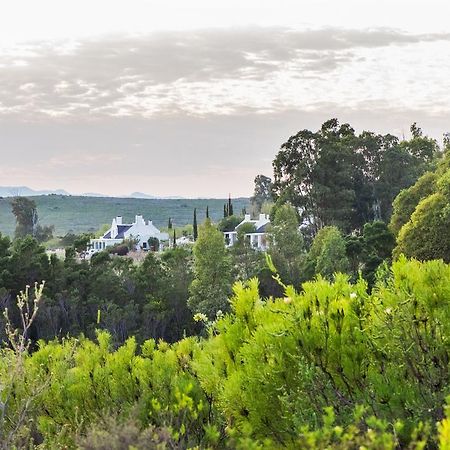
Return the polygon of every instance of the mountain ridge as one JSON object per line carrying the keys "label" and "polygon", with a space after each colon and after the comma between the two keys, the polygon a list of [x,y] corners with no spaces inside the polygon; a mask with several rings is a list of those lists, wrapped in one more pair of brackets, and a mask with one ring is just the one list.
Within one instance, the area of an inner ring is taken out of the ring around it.
{"label": "mountain ridge", "polygon": [[72,194],[63,189],[47,190],[49,189],[39,190],[35,190],[26,186],[0,186],[0,197],[7,198],[19,196],[24,197],[29,197],[45,195],[79,196],[82,197],[94,197],[117,198],[153,199],[182,199],[185,197],[177,196],[156,196],[140,192],[134,192],[130,194],[125,194],[116,196],[99,193],[91,193],[91,192],[79,194]]}

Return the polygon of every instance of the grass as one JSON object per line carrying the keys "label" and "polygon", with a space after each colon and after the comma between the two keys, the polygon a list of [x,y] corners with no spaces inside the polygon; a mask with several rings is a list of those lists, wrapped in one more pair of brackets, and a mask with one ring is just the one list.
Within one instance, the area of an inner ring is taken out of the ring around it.
{"label": "grass", "polygon": [[[214,221],[219,221],[223,216],[223,206],[227,199],[141,199],[47,195],[31,197],[36,202],[40,225],[55,225],[55,236],[62,236],[69,232],[77,234],[84,232],[95,232],[104,224],[110,224],[113,217],[121,215],[125,224],[134,221],[135,215],[142,214],[146,220],[150,219],[159,228],[166,228],[170,216],[176,228],[192,224],[194,208],[197,208],[197,219],[199,224],[205,220],[206,209],[208,205],[210,218]],[[0,198],[0,233],[13,236],[15,227],[15,219],[11,211],[10,198]],[[246,198],[233,199],[233,207],[236,214],[240,214],[243,208],[250,210],[250,201]]]}

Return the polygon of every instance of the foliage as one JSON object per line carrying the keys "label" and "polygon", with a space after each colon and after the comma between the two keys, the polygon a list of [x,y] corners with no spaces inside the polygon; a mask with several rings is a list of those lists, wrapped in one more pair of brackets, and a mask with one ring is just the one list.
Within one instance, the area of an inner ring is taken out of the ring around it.
{"label": "foliage", "polygon": [[[184,333],[190,335],[195,331],[190,311],[187,307],[188,288],[192,280],[191,251],[184,249],[168,250],[158,257],[149,252],[143,262],[137,265],[129,258],[110,258],[107,252],[98,253],[90,262],[78,259],[74,252],[66,251],[66,258],[64,262],[55,256],[48,258],[44,248],[29,236],[11,243],[9,239],[0,236],[0,303],[13,311],[15,297],[25,285],[32,285],[37,281],[46,280],[44,295],[45,301],[40,309],[40,313],[30,332],[33,341],[83,333],[91,338],[95,337],[95,327],[110,331],[115,345],[123,343],[129,336],[135,335],[139,342],[151,337],[174,341],[182,337]],[[19,326],[20,318],[12,312],[11,319],[15,326]],[[96,322],[100,311],[100,322]]]}
{"label": "foliage", "polygon": [[254,193],[250,200],[251,200],[252,204],[254,207],[254,213],[258,214],[262,209],[263,204],[273,201],[272,192],[272,179],[264,175],[256,175],[254,182]]}
{"label": "foliage", "polygon": [[273,222],[269,230],[270,244],[268,252],[284,283],[289,284],[298,284],[305,255],[305,248],[302,235],[299,230],[298,218],[295,209],[291,206],[287,204],[277,208]]}
{"label": "foliage", "polygon": [[25,197],[16,197],[11,200],[11,205],[12,211],[16,219],[16,224],[15,237],[23,237],[27,235],[35,236],[36,229],[38,222],[38,217],[35,202]]}
{"label": "foliage", "polygon": [[223,234],[212,225],[208,218],[200,228],[199,238],[193,248],[194,260],[194,279],[190,287],[190,296],[188,302],[190,309],[194,312],[204,313],[209,317],[214,317],[219,310],[223,311],[227,309],[227,299],[230,292],[231,278],[231,263],[225,247]]}
{"label": "foliage", "polygon": [[420,201],[433,193],[436,188],[436,175],[431,172],[427,172],[421,176],[414,185],[407,189],[401,191],[394,200],[393,205],[393,212],[389,226],[394,235],[397,236],[400,230],[409,220],[412,214]]}
{"label": "foliage", "polygon": [[371,287],[374,285],[378,268],[384,263],[390,263],[392,255],[392,251],[395,245],[395,239],[392,233],[386,224],[380,220],[364,224],[362,236],[353,234],[345,237],[346,251],[350,266],[349,272],[355,281],[361,274]]}
{"label": "foliage", "polygon": [[[269,449],[288,448],[335,449],[448,448],[449,440],[449,417],[445,399],[449,395],[450,267],[441,261],[421,262],[400,258],[369,293],[363,279],[351,284],[346,275],[337,275],[332,283],[322,278],[304,284],[302,293],[288,285],[283,297],[262,300],[256,280],[236,284],[231,302],[232,312],[208,324],[208,337],[204,339],[186,338],[170,345],[162,341],[147,340],[139,348],[134,337],[115,350],[110,333],[97,331],[96,343],[84,337],[41,342],[34,353],[23,355],[23,369],[10,386],[12,401],[7,411],[15,418],[35,385],[42,388],[32,396],[16,436],[38,439],[44,448],[120,448],[121,443],[139,448],[146,444],[161,448],[208,448]],[[11,367],[10,352],[0,354],[0,376],[3,381]],[[155,260],[153,254],[147,263],[149,276],[155,271]]]}
{"label": "foliage", "polygon": [[148,246],[150,250],[156,252],[158,251],[160,247],[160,243],[158,238],[154,237],[150,237],[148,240]]}
{"label": "foliage", "polygon": [[193,219],[193,235],[194,241],[196,241],[198,237],[198,228],[197,221],[196,208],[194,208]]}
{"label": "foliage", "polygon": [[218,229],[223,232],[232,231],[234,231],[236,227],[243,219],[242,217],[231,215],[233,216],[228,216],[223,218],[218,224]]}
{"label": "foliage", "polygon": [[83,233],[83,234],[75,236],[75,237],[73,241],[73,248],[74,248],[76,252],[80,253],[86,250],[88,244],[93,237],[93,234],[89,233]]}
{"label": "foliage", "polygon": [[399,439],[406,439],[414,424],[431,419],[432,423],[442,418],[442,406],[448,391],[448,325],[450,268],[439,261],[423,264],[402,260],[394,264],[391,277],[384,283],[380,282],[372,294],[368,294],[363,280],[352,286],[341,274],[333,284],[323,280],[304,284],[304,293],[297,293],[291,288],[287,289],[285,298],[264,302],[260,301],[255,281],[247,287],[237,285],[232,303],[235,316],[225,318],[216,324],[214,335],[205,345],[197,364],[201,382],[208,395],[216,399],[219,410],[244,436],[250,431],[252,438],[263,439],[268,436],[276,442],[285,444],[295,439],[298,428],[307,425],[314,427],[319,423],[322,408],[332,405],[344,424],[349,421],[355,404],[365,405],[380,419],[393,424],[399,418],[405,423]]}
{"label": "foliage", "polygon": [[31,234],[38,242],[44,242],[53,238],[54,225],[42,226],[38,224],[38,215],[35,202],[25,197],[16,197],[11,200],[11,205],[12,211],[16,219],[15,237],[24,237]]}
{"label": "foliage", "polygon": [[151,426],[142,431],[138,421],[129,420],[122,422],[115,420],[109,416],[102,420],[103,424],[96,424],[87,431],[86,435],[78,440],[78,448],[82,450],[120,450],[124,449],[145,450],[150,448],[158,450],[162,450],[176,447],[175,442],[171,435],[170,430],[163,428],[158,429]]}
{"label": "foliage", "polygon": [[274,180],[273,189],[278,203],[289,202],[301,211],[301,221],[311,227],[314,235],[321,227],[335,225],[346,233],[362,228],[363,224],[376,219],[389,220],[391,212],[391,203],[400,190],[412,185],[420,175],[428,169],[438,151],[437,142],[422,135],[418,128],[414,128],[413,138],[409,141],[400,142],[392,135],[378,135],[366,131],[357,136],[349,124],[340,125],[336,119],[331,119],[323,124],[317,132],[303,130],[292,136],[282,146],[273,163],[274,169]]}
{"label": "foliage", "polygon": [[255,227],[253,223],[248,222],[242,224],[237,230],[237,239],[233,246],[229,250],[233,267],[232,268],[233,279],[239,281],[246,281],[254,277],[258,277],[265,286],[268,282],[271,286],[271,276],[265,262],[264,254],[260,251],[252,247],[248,236],[246,235],[255,231]]}
{"label": "foliage", "polygon": [[344,239],[337,227],[324,227],[316,235],[306,259],[305,270],[306,279],[312,279],[315,274],[319,274],[330,280],[331,280],[336,272],[347,272],[349,269],[349,263],[346,252],[346,247]]}
{"label": "foliage", "polygon": [[448,153],[441,161],[435,173],[424,176],[410,189],[401,193],[393,205],[398,209],[405,205],[405,213],[401,216],[398,212],[390,226],[395,230],[401,225],[397,238],[397,245],[394,252],[397,257],[401,254],[425,260],[441,258],[445,261],[450,261],[450,240],[445,238],[450,235],[450,170],[447,165],[450,160]]}
{"label": "foliage", "polygon": [[129,247],[125,244],[118,244],[107,248],[106,251],[111,254],[114,254],[120,256],[124,256],[128,254],[129,252]]}
{"label": "foliage", "polygon": [[[25,359],[28,354],[31,342],[29,338],[29,333],[37,314],[40,303],[42,299],[44,284],[39,286],[35,284],[34,291],[30,292],[29,286],[17,296],[17,307],[22,328],[14,328],[9,316],[8,309],[3,312],[6,320],[6,337],[11,349],[0,349],[0,365],[7,368],[7,372],[2,374],[2,382],[0,386],[0,448],[7,450],[16,446],[23,447],[30,439],[30,433],[27,424],[32,403],[45,387],[45,380],[28,386],[16,386],[17,381],[25,378],[26,374]],[[20,399],[16,396],[19,391],[21,395]]]}

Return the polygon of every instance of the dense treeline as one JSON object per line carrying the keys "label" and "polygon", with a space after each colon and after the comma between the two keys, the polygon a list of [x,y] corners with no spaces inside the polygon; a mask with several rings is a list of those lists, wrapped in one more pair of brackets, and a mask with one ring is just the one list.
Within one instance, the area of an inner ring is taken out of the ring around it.
{"label": "dense treeline", "polygon": [[[245,228],[239,231],[237,244],[227,250],[224,246],[223,234],[208,220],[200,228],[200,236],[194,248],[180,246],[160,253],[148,252],[143,262],[138,264],[131,259],[102,252],[94,256],[90,262],[77,258],[74,248],[67,248],[65,261],[54,256],[48,257],[43,246],[30,236],[12,241],[0,235],[0,305],[12,309],[17,294],[27,285],[45,280],[44,301],[39,315],[31,331],[33,341],[83,333],[93,339],[95,328],[108,330],[117,346],[133,335],[140,342],[148,338],[162,339],[171,342],[198,332],[191,316],[199,312],[213,319],[218,311],[227,312],[233,283],[258,277],[262,296],[282,295],[282,288],[273,279],[263,253],[253,249],[245,238]],[[277,210],[271,232],[273,241],[269,251],[282,281],[297,286],[319,274],[331,280],[336,271],[346,272],[356,280],[361,272],[372,285],[377,267],[390,256],[394,243],[393,235],[381,221],[366,225],[361,236],[345,236],[335,227],[323,227],[308,249],[298,229],[298,220],[294,209],[286,205]],[[13,322],[19,326],[18,317],[12,316]]]}
{"label": "dense treeline", "polygon": [[14,428],[16,443],[22,445],[31,439],[47,448],[129,448],[127,442],[135,448],[186,448],[196,446],[214,448],[375,448],[382,449],[435,447],[446,449],[450,444],[450,422],[445,417],[445,398],[449,394],[450,290],[450,266],[438,261],[423,263],[401,259],[377,283],[370,294],[365,282],[349,283],[346,275],[338,275],[333,283],[322,279],[304,284],[302,293],[287,286],[283,298],[265,300],[259,295],[257,281],[236,285],[231,299],[232,313],[207,324],[208,339],[186,338],[172,345],[150,339],[138,347],[134,337],[114,351],[110,334],[98,332],[96,343],[85,338],[41,343],[33,354],[19,357],[10,350],[4,349],[0,361],[0,372],[6,415],[2,425],[6,436]]}
{"label": "dense treeline", "polygon": [[365,131],[358,136],[349,124],[341,124],[334,118],[323,124],[317,132],[303,130],[292,136],[282,146],[273,163],[274,171],[273,194],[278,203],[289,202],[299,210],[301,221],[308,224],[313,235],[324,226],[337,226],[345,233],[361,229],[365,223],[375,220],[389,221],[392,209],[392,202],[401,190],[410,186],[427,170],[433,166],[433,161],[440,152],[436,141],[425,136],[415,123],[411,127],[412,139],[400,141],[393,135],[381,135]]}
{"label": "dense treeline", "polygon": [[156,257],[154,253],[149,253],[142,264],[137,265],[129,258],[113,257],[107,253],[102,253],[93,258],[91,262],[77,260],[68,250],[66,259],[62,261],[55,256],[48,258],[43,247],[30,237],[15,240],[12,244],[7,237],[0,237],[0,260],[2,269],[0,273],[0,298],[2,307],[11,307],[15,302],[16,295],[27,285],[33,285],[35,281],[45,280],[44,301],[31,333],[32,339],[51,339],[68,335],[76,336],[81,333],[94,338],[95,327],[108,329],[117,345],[133,335],[140,341],[149,337],[162,338],[171,342],[193,332],[192,314],[187,307],[188,288],[192,280],[191,253],[188,249],[178,248]]}

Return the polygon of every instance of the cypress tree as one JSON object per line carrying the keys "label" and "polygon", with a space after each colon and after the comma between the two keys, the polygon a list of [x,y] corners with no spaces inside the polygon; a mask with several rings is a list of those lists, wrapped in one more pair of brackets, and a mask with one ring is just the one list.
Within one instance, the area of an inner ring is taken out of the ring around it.
{"label": "cypress tree", "polygon": [[169,217],[168,222],[168,228],[169,230],[172,229],[173,226],[171,217]]}
{"label": "cypress tree", "polygon": [[198,236],[197,218],[196,212],[196,208],[194,208],[193,225],[193,233],[194,241],[196,241]]}
{"label": "cypress tree", "polygon": [[176,243],[176,232],[174,228],[173,231],[173,248],[176,248],[177,244]]}
{"label": "cypress tree", "polygon": [[231,216],[233,215],[233,206],[231,201],[231,197],[229,194],[228,205],[228,215]]}
{"label": "cypress tree", "polygon": [[227,205],[225,203],[223,207],[224,209],[223,216],[224,218],[228,217],[227,209]]}
{"label": "cypress tree", "polygon": [[206,218],[209,219],[209,208],[207,204],[206,211]]}

